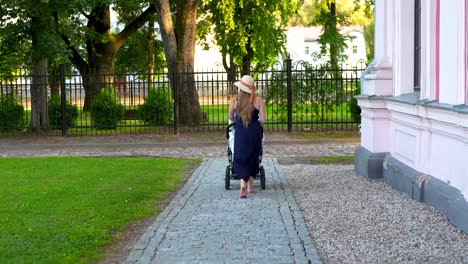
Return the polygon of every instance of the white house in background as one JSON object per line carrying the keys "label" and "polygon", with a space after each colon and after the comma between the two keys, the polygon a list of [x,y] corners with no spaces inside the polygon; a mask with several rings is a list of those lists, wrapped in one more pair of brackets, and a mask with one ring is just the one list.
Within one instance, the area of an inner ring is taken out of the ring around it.
{"label": "white house in background", "polygon": [[468,234],[468,51],[468,1],[464,0],[443,1],[439,0],[397,0],[393,1],[375,0],[375,57],[361,78],[361,94],[356,98],[362,111],[361,143],[355,153],[355,169],[358,174],[371,178],[383,178],[384,182],[414,199],[429,204],[447,216],[452,223]]}
{"label": "white house in background", "polygon": [[[313,54],[320,53],[320,45],[318,41],[322,32],[322,27],[290,27],[287,31],[287,51],[293,62],[304,61],[316,65],[324,63],[324,60],[315,60],[312,56]],[[340,34],[351,37],[346,41],[347,47],[345,54],[347,58],[344,64],[355,65],[361,60],[366,61],[366,48],[363,33],[361,27],[357,26],[350,26],[344,27],[340,30]]]}
{"label": "white house in background", "polygon": [[[322,27],[291,27],[286,31],[287,41],[287,50],[293,62],[304,61],[314,64],[320,64],[324,62],[315,60],[311,56],[316,52],[320,52],[320,44],[317,42],[321,34]],[[366,61],[366,52],[365,43],[361,27],[357,26],[343,27],[340,32],[345,35],[351,36],[351,39],[347,41],[348,48],[346,49],[345,54],[348,59],[343,63],[354,65],[361,60]],[[214,45],[208,50],[204,50],[202,46],[196,44],[195,53],[195,69],[211,69],[217,67],[222,71],[222,58],[218,48]]]}

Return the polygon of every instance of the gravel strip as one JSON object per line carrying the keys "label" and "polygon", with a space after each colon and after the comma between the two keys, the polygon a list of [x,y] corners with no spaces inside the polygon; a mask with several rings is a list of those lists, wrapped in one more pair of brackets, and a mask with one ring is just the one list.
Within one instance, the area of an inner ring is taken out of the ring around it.
{"label": "gravel strip", "polygon": [[450,224],[446,217],[433,208],[409,198],[388,186],[384,184],[382,180],[370,180],[356,175],[353,165],[313,165],[296,164],[280,166],[287,176],[291,190],[303,214],[309,232],[324,263],[462,263],[468,263],[468,236]]}

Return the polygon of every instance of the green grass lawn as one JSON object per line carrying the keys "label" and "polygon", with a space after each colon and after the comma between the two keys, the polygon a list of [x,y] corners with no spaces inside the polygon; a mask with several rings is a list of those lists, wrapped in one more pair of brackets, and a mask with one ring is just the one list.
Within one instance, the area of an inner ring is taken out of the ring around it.
{"label": "green grass lawn", "polygon": [[0,158],[0,263],[88,263],[103,257],[103,246],[112,243],[114,239],[112,233],[123,228],[131,221],[144,218],[159,213],[157,205],[181,184],[189,168],[200,161],[193,159],[175,159],[139,157],[135,158],[91,157],[49,157],[45,158]]}
{"label": "green grass lawn", "polygon": [[[334,107],[333,110],[327,110],[319,111],[320,117],[313,114],[311,109],[304,106],[303,109],[297,111],[292,114],[293,122],[304,122],[308,123],[317,122],[351,122],[351,115],[348,110],[346,102]],[[202,105],[200,109],[208,114],[208,123],[212,124],[223,123],[227,123],[227,116],[229,105]],[[286,123],[287,121],[286,108],[281,111],[278,109],[278,105],[270,105],[266,104],[266,110],[267,122],[281,122]]]}
{"label": "green grass lawn", "polygon": [[311,164],[354,164],[354,156],[329,156],[325,157],[315,157],[310,159]]}
{"label": "green grass lawn", "polygon": [[[321,109],[314,114],[310,106],[300,105],[294,105],[292,116],[293,130],[310,132],[315,131],[338,130],[356,130],[357,124],[353,122],[348,107],[347,103],[342,103],[329,110]],[[90,114],[79,109],[75,127],[70,127],[67,131],[67,135],[101,134],[163,132],[172,132],[174,124],[155,126],[146,124],[141,120],[124,120],[117,124],[117,129],[97,129],[93,127]],[[201,125],[201,127],[216,127],[228,125],[228,120],[227,115],[229,106],[226,104],[215,104],[213,105],[201,105],[201,111],[205,113],[207,118]],[[287,118],[286,109],[279,109],[277,104],[273,105],[266,104],[266,122],[263,127],[268,130],[279,131],[283,131],[287,130]],[[20,131],[0,131],[0,135],[17,135],[25,132],[30,121],[29,118],[30,114],[28,111],[25,115],[25,127]],[[51,133],[59,135],[62,133],[61,129],[52,129]],[[134,109],[138,106],[127,106],[127,109]]]}

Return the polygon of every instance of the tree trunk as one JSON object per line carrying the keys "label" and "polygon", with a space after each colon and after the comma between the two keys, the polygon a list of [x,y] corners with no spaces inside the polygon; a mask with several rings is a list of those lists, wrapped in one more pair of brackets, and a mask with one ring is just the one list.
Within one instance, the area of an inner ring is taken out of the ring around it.
{"label": "tree trunk", "polygon": [[247,43],[246,42],[246,47],[247,53],[243,56],[242,75],[250,75],[251,67],[251,63],[253,56],[253,52],[254,54],[251,44],[251,39],[249,36]]}
{"label": "tree trunk", "polygon": [[[339,68],[338,67],[339,58],[339,49],[338,45],[340,45],[341,44],[334,42],[332,42],[328,45],[330,45],[330,60],[331,66],[335,69]],[[337,35],[339,31],[337,27],[337,21],[336,6],[334,1],[330,2],[329,1],[330,19],[330,24],[331,22],[330,29],[333,30]]]}
{"label": "tree trunk", "polygon": [[[31,20],[32,27],[31,31],[32,41],[32,72],[31,95],[31,117],[30,130],[35,133],[48,131],[49,126],[48,112],[47,105],[47,60],[41,49],[47,39],[47,24],[44,18],[44,16],[39,10],[33,10],[32,21]],[[44,3],[40,0],[36,0],[35,3],[40,5]]]}
{"label": "tree trunk", "polygon": [[89,60],[89,71],[86,77],[83,74],[83,79],[87,81],[84,82],[85,96],[85,100],[83,108],[86,112],[90,109],[90,105],[93,98],[99,93],[102,88],[114,89],[114,61],[116,53],[119,49],[114,45],[106,45],[103,47],[97,47],[93,49],[95,52],[88,53],[89,55],[88,62]]}
{"label": "tree trunk", "polygon": [[230,99],[232,95],[233,97],[236,93],[236,90],[233,85],[234,83],[237,79],[237,69],[233,60],[233,56],[229,56],[229,65],[227,61],[226,55],[224,52],[222,55],[222,60],[223,66],[227,74],[227,78],[228,84],[227,92],[228,102]]}
{"label": "tree trunk", "polygon": [[171,15],[169,0],[161,0],[155,2],[156,9],[158,14],[158,21],[159,25],[164,48],[165,55],[169,78],[173,94],[176,87],[177,57],[177,44],[174,27]]}
{"label": "tree trunk", "polygon": [[47,58],[34,58],[32,62],[32,73],[31,96],[31,121],[30,128],[32,132],[43,132],[47,131],[49,127],[47,103]]}
{"label": "tree trunk", "polygon": [[83,108],[86,111],[90,110],[92,98],[98,94],[102,88],[109,87],[113,84],[114,62],[115,56],[120,46],[116,45],[115,39],[111,33],[110,20],[110,9],[108,5],[102,4],[98,4],[92,11],[87,24],[87,27],[100,34],[107,36],[107,42],[103,42],[91,37],[87,37],[86,45],[88,60],[88,69],[84,70],[87,72],[87,77],[82,71],[81,73],[86,82],[84,82],[85,96],[85,100]]}
{"label": "tree trunk", "polygon": [[199,0],[186,0],[181,4],[177,5],[176,31],[177,41],[177,53],[179,77],[180,82],[178,83],[179,109],[179,119],[180,123],[185,125],[198,124],[202,119],[201,110],[199,102],[198,95],[195,84],[194,73],[195,36],[196,25],[197,21],[197,11]]}
{"label": "tree trunk", "polygon": [[168,0],[162,0],[154,2],[158,11],[160,28],[165,50],[165,53],[173,94],[177,88],[178,111],[179,123],[185,125],[198,124],[201,120],[202,116],[195,84],[193,69],[194,63],[195,41],[195,31],[196,27],[197,11],[199,0],[186,0],[180,1],[177,5],[176,27],[173,26],[170,7]]}

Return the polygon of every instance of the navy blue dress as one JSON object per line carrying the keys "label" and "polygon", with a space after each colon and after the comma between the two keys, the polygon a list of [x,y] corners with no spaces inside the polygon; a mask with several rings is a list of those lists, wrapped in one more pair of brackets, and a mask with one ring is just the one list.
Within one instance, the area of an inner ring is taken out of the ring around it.
{"label": "navy blue dress", "polygon": [[262,136],[263,138],[261,127],[259,120],[259,110],[254,108],[251,120],[247,128],[243,126],[242,118],[236,113],[236,119],[234,139],[234,165],[236,178],[240,180],[248,181],[249,176],[254,176],[258,173],[259,167],[259,156],[261,152],[262,145]]}

